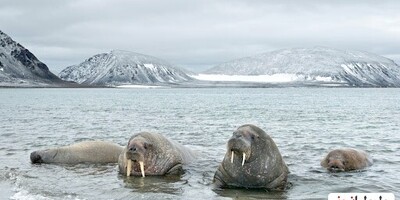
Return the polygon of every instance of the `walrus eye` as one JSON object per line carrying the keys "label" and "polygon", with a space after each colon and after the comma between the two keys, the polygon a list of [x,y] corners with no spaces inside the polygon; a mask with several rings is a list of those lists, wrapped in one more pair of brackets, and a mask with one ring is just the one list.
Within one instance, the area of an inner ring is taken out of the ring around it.
{"label": "walrus eye", "polygon": [[255,136],[253,135],[251,135],[251,139],[254,140],[255,140]]}
{"label": "walrus eye", "polygon": [[136,151],[136,147],[132,147],[128,149],[131,151]]}
{"label": "walrus eye", "polygon": [[143,149],[147,149],[146,150],[151,147],[151,144],[149,143],[144,143],[143,147],[145,148]]}

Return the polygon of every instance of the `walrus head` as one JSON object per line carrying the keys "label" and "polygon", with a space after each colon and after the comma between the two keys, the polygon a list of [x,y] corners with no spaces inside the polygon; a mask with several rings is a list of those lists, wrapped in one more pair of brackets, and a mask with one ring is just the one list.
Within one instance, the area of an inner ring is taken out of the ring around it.
{"label": "walrus head", "polygon": [[326,168],[330,171],[333,172],[341,172],[346,170],[346,164],[347,164],[345,159],[343,155],[341,154],[334,154],[336,155],[332,155],[327,158]]}
{"label": "walrus head", "polygon": [[43,163],[42,157],[38,151],[35,151],[30,154],[30,158],[31,162],[35,164],[36,163]]}
{"label": "walrus head", "polygon": [[181,172],[183,163],[182,158],[178,156],[174,151],[173,147],[169,140],[160,136],[145,132],[142,132],[131,137],[123,153],[126,164],[122,170],[125,171],[127,176],[140,176],[145,177],[145,175],[158,175],[173,174]]}
{"label": "walrus head", "polygon": [[151,153],[153,146],[152,144],[148,142],[143,138],[137,138],[129,141],[127,146],[126,157],[128,163],[127,166],[127,175],[130,176],[131,172],[140,172],[143,177],[145,177],[145,173],[144,168],[145,158],[148,158],[150,153]]}
{"label": "walrus head", "polygon": [[48,163],[55,162],[57,161],[56,157],[58,153],[58,150],[56,149],[48,149],[46,150],[41,150],[35,151],[30,154],[30,159],[33,164]]}
{"label": "walrus head", "polygon": [[[227,147],[228,154],[230,155],[230,162],[232,163],[237,162],[241,162],[241,166],[243,166],[244,165],[246,161],[250,161],[251,156],[252,148],[253,147],[252,144],[256,139],[259,140],[261,136],[257,133],[253,131],[243,128],[235,131],[230,139],[228,140]],[[237,158],[241,158],[239,159],[235,159],[235,158],[237,154]]]}

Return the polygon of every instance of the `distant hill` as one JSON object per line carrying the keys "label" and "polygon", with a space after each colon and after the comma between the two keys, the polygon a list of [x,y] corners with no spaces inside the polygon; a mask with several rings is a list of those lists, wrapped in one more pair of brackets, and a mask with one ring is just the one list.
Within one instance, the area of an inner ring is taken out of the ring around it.
{"label": "distant hill", "polygon": [[165,61],[151,56],[126,51],[116,50],[110,51],[112,52],[94,55],[83,62],[79,64],[68,67],[60,72],[59,75],[63,80],[92,85],[100,85],[113,86],[135,84],[146,85],[144,84],[155,85],[174,84],[192,80],[186,73],[179,69],[174,67]]}
{"label": "distant hill", "polygon": [[358,51],[345,51],[322,47],[316,47],[314,48],[303,48],[285,49],[248,57],[242,58],[221,64],[206,71],[204,74],[246,76],[256,76],[263,75],[267,79],[272,77],[271,82],[280,77],[286,78],[290,78],[291,82],[296,82],[302,84],[306,83],[321,84],[337,84],[346,86],[365,87],[400,87],[400,67],[393,61],[384,57],[370,53]]}
{"label": "distant hill", "polygon": [[25,48],[21,45],[13,40],[7,35],[0,30],[0,86],[15,87],[41,87],[50,86],[54,84],[59,84],[64,82],[56,76],[50,72],[47,66],[36,58],[29,50]]}

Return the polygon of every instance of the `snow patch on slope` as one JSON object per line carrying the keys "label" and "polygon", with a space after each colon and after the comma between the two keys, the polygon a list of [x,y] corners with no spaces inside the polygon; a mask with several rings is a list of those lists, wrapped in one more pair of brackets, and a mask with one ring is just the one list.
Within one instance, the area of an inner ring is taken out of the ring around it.
{"label": "snow patch on slope", "polygon": [[199,75],[194,75],[190,77],[200,80],[207,81],[214,81],[243,82],[256,82],[275,83],[288,82],[295,81],[299,79],[299,77],[293,74],[284,74],[262,75],[255,75],[251,76],[241,75],[234,75],[214,74],[197,74]]}

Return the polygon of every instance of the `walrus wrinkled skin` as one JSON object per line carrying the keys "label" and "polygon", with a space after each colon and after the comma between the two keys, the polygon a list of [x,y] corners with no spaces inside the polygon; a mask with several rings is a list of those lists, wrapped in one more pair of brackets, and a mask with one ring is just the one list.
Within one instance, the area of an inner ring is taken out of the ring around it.
{"label": "walrus wrinkled skin", "polygon": [[356,149],[350,148],[345,148],[341,149],[336,149],[331,151],[323,158],[321,162],[321,166],[325,168],[331,172],[339,172],[355,170],[362,169],[366,167],[370,166],[374,163],[373,162],[372,158],[364,151]]}
{"label": "walrus wrinkled skin", "polygon": [[219,166],[214,176],[214,186],[217,188],[248,188],[272,190],[285,190],[289,171],[276,145],[269,135],[267,134],[261,129],[253,125],[248,124],[241,126],[234,132],[227,144],[227,151],[223,160]]}
{"label": "walrus wrinkled skin", "polygon": [[187,164],[195,157],[192,151],[182,145],[159,134],[146,132],[141,132],[132,136],[120,155],[118,162],[120,173],[129,176],[161,175],[174,174],[179,174],[183,172],[182,165]]}
{"label": "walrus wrinkled skin", "polygon": [[86,141],[82,142],[66,146],[44,150],[35,151],[31,153],[30,158],[32,163],[50,163],[67,164],[90,163],[116,163],[123,149],[120,145],[109,142],[103,141]]}

